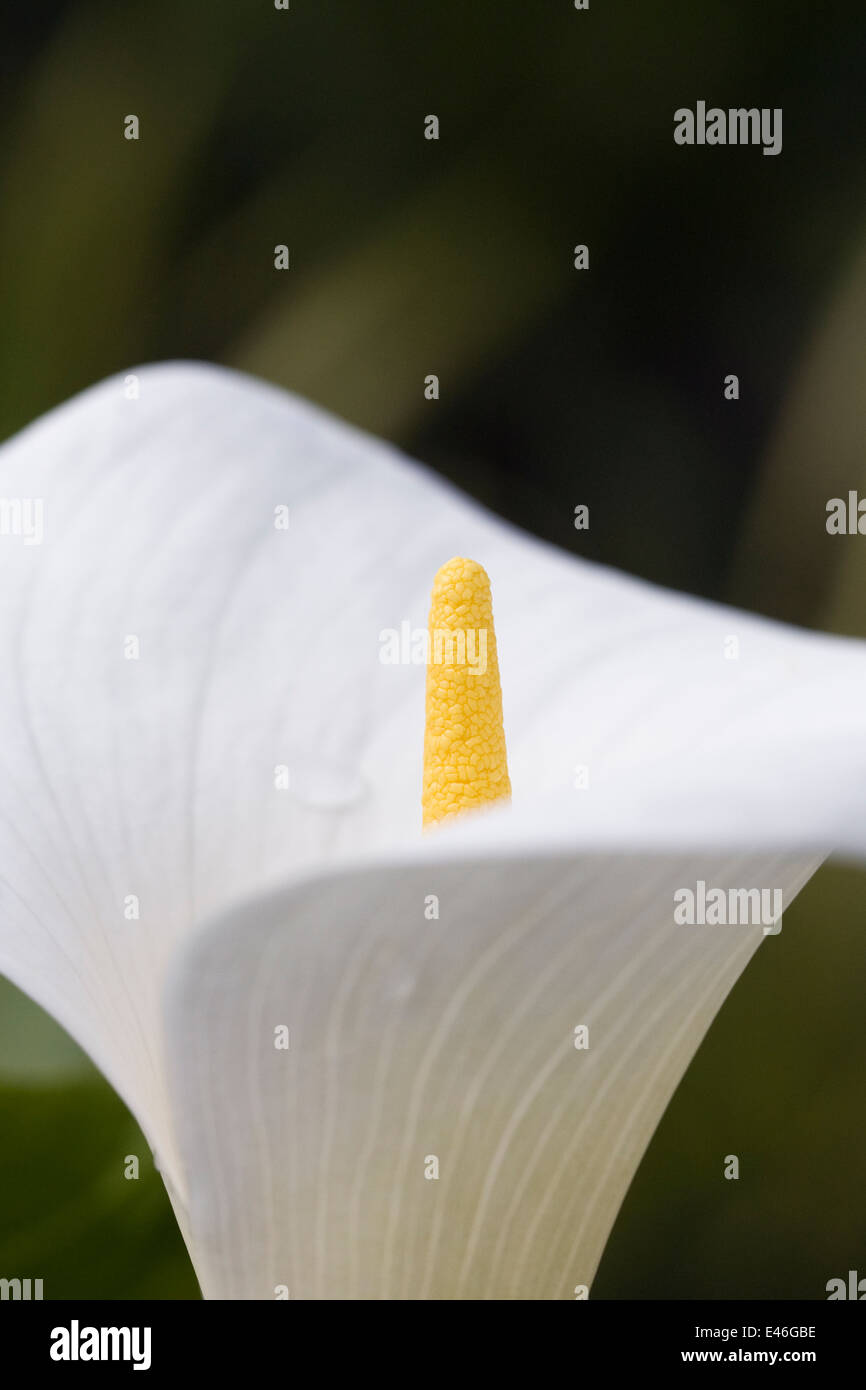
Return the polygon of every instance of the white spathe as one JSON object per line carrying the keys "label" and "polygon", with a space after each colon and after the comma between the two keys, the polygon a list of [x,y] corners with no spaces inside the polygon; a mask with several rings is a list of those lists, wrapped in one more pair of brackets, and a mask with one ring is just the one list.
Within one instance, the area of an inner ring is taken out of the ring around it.
{"label": "white spathe", "polygon": [[[206,1296],[238,1298],[309,1297],[566,1297],[591,1280],[617,1210],[657,1121],[722,1000],[763,936],[760,927],[675,926],[673,893],[702,879],[716,886],[782,888],[786,905],[830,849],[862,857],[866,843],[866,650],[859,644],[801,633],[659,590],[565,556],[505,525],[393,450],[276,389],[210,366],[172,364],[140,370],[140,399],[127,399],[122,378],[110,379],[52,413],[0,449],[0,499],[42,499],[45,537],[31,546],[7,524],[0,551],[0,969],[64,1023],[126,1099],[155,1149]],[[434,571],[455,553],[480,560],[492,578],[514,803],[421,837],[420,804],[424,668],[379,662],[383,629],[424,626]],[[589,1025],[590,1048],[574,1048],[577,1025]],[[288,506],[288,531],[274,526],[275,509]],[[576,766],[588,768],[589,787],[575,788]],[[289,1029],[289,1050],[275,1047],[277,1029]]]}

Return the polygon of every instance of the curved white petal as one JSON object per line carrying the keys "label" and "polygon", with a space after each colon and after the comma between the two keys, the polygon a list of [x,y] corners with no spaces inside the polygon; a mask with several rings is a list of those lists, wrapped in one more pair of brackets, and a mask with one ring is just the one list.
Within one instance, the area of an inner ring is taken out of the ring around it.
{"label": "curved white petal", "polygon": [[[295,1298],[574,1298],[576,1285],[590,1285],[609,1231],[648,1140],[718,1007],[762,937],[760,928],[674,925],[673,894],[700,873],[715,887],[772,882],[788,902],[812,870],[791,857],[517,853],[507,859],[471,856],[341,872],[245,906],[201,934],[185,954],[169,999],[169,1061],[181,1147],[190,1174],[189,1234],[205,1296],[272,1299],[281,1285]],[[439,897],[439,920],[424,918],[430,893]],[[577,1026],[588,1026],[588,1047],[575,1047]],[[289,1050],[275,1046],[276,1030],[288,1028]]]}
{"label": "curved white petal", "polygon": [[[137,401],[116,378],[61,408],[0,450],[0,500],[42,500],[44,542],[0,534],[0,968],[62,1020],[125,1096],[156,1148],[208,1292],[270,1297],[271,1279],[305,1293],[404,1290],[411,1296],[512,1291],[558,1297],[568,1279],[587,1283],[620,1198],[668,1097],[730,983],[760,939],[760,929],[672,927],[672,892],[697,880],[795,891],[826,849],[862,854],[866,819],[865,657],[860,645],[801,634],[653,589],[566,557],[511,530],[393,451],[271,388],[214,368],[177,365],[142,370]],[[421,838],[418,813],[424,668],[381,664],[381,630],[424,627],[432,573],[455,552],[480,559],[492,577],[515,805]],[[448,1177],[416,1187],[412,1137],[427,1153],[450,1152]],[[605,1040],[582,1056],[568,1039],[585,1014]],[[449,908],[437,925],[423,918],[423,898],[443,885]],[[262,1034],[283,1021],[296,1031],[287,1059]],[[588,767],[589,788],[574,789],[575,764]],[[289,530],[274,527],[278,507],[289,507]],[[573,1108],[594,1116],[576,1133]],[[290,790],[274,785],[285,764]]]}

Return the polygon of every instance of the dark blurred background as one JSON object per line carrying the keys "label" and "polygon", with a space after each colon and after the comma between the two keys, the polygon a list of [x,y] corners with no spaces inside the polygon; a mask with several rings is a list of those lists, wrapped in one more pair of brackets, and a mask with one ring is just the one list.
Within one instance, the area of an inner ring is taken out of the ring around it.
{"label": "dark blurred background", "polygon": [[[232,364],[288,387],[402,446],[514,521],[566,549],[662,583],[826,630],[866,636],[862,551],[856,539],[826,535],[826,500],[866,484],[866,26],[862,4],[735,0],[594,1],[581,13],[572,2],[292,0],[287,12],[267,0],[50,0],[6,15],[0,55],[0,439],[98,378],[150,360],[189,356]],[[862,926],[866,877],[839,866],[819,872],[729,999],[662,1122],[622,1211],[593,1290],[594,1298],[824,1298],[827,1279],[866,1265]],[[0,1269],[44,1277],[46,1297],[196,1297],[196,1285],[145,1142],[122,1105],[57,1028],[7,984],[0,988]],[[773,158],[754,147],[682,148],[673,143],[673,111],[697,104],[784,108],[783,151]],[[123,1155],[142,1156],[142,1180],[123,1180]],[[740,1155],[740,1181],[723,1181],[723,1156]],[[590,506],[590,530],[574,531],[576,504]],[[291,269],[274,269],[275,245],[290,246]],[[139,116],[140,140],[123,139],[126,115]],[[573,268],[576,244],[589,246],[589,270]],[[440,117],[440,140],[423,138],[427,115]],[[425,400],[424,378],[439,375],[440,399]],[[739,376],[740,400],[724,399],[727,374]]]}

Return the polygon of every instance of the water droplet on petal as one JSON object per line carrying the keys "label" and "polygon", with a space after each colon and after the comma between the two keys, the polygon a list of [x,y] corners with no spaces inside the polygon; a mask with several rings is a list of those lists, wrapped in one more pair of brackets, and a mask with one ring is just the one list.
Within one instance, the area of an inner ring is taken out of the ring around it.
{"label": "water droplet on petal", "polygon": [[417,986],[417,982],[415,977],[410,975],[404,975],[397,978],[390,987],[389,996],[393,1001],[401,1002],[411,998],[415,994]]}
{"label": "water droplet on petal", "polygon": [[317,810],[337,811],[353,807],[368,796],[370,789],[358,770],[348,765],[328,760],[310,758],[296,760],[289,763],[289,792],[299,803]]}

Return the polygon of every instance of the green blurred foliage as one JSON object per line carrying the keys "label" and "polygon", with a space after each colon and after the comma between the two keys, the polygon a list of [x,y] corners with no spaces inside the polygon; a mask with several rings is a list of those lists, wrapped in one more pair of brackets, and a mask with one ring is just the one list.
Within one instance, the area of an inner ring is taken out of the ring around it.
{"label": "green blurred foliage", "polygon": [[[56,1023],[4,980],[0,995],[0,1269],[5,1277],[42,1278],[44,1299],[197,1299],[199,1288],[146,1140],[115,1093]],[[125,1178],[130,1154],[139,1157],[139,1178]]]}
{"label": "green blurred foliage", "polygon": [[[92,381],[147,360],[195,356],[251,369],[397,441],[505,516],[566,548],[660,582],[836,630],[866,633],[858,557],[832,549],[823,530],[823,500],[863,474],[864,335],[866,32],[860,0],[818,5],[800,0],[648,0],[640,5],[544,3],[295,0],[287,13],[262,0],[155,0],[133,7],[106,0],[52,0],[9,15],[0,62],[0,439]],[[826,1280],[863,1260],[862,955],[856,936],[866,903],[864,876],[833,868],[820,872],[734,990],[669,1109],[625,1204],[593,1292],[600,1297],[822,1297]],[[116,1097],[45,1015],[10,989],[0,992],[0,1053],[19,1069],[0,1073],[0,1269],[44,1278],[47,1297],[197,1297],[197,1288],[145,1141]],[[784,107],[784,152],[680,150],[672,142],[672,110],[697,101]],[[741,1154],[741,1180],[723,1181],[723,1154]],[[591,530],[573,531],[575,503],[591,505]],[[591,270],[574,272],[572,246],[590,245]],[[140,1181],[123,1180],[124,1154],[142,1156]],[[442,400],[424,401],[423,377],[440,374]],[[722,379],[738,372],[742,399],[724,402]],[[273,246],[290,245],[292,270],[274,271]],[[423,141],[424,116],[440,116],[440,142]],[[125,114],[140,116],[141,140],[123,140]]]}
{"label": "green blurred foliage", "polygon": [[[767,937],[718,1015],[663,1118],[623,1206],[591,1292],[594,1298],[823,1299],[827,1281],[862,1266],[866,1239],[866,1149],[863,1138],[866,1041],[861,1024],[866,988],[866,959],[861,942],[866,905],[866,876],[858,869],[824,865],[786,912],[779,937]],[[739,1156],[739,1179],[724,1178],[725,1157]]]}
{"label": "green blurred foliage", "polygon": [[[99,377],[152,357],[199,356],[248,367],[404,444],[508,515],[560,544],[668,584],[708,594],[726,593],[741,525],[775,421],[828,298],[864,240],[865,27],[857,0],[819,5],[797,0],[656,0],[577,13],[568,0],[513,7],[496,0],[412,6],[393,0],[362,6],[304,0],[279,13],[265,0],[152,0],[146,7],[83,0],[49,7],[41,31],[30,20],[17,64],[7,51],[10,97],[1,112],[0,301],[0,438]],[[699,98],[784,106],[784,151],[679,149],[672,141],[672,109]],[[593,530],[578,537],[570,523],[575,500],[594,507]],[[736,369],[743,393],[735,409],[722,399],[722,378]],[[591,246],[591,270],[575,273],[570,249],[579,241]],[[442,377],[442,400],[425,402],[422,378],[432,370]],[[423,140],[423,116],[434,110],[442,120],[439,143]],[[764,579],[759,573],[738,601],[762,608]],[[140,141],[122,139],[124,114],[141,117]],[[292,270],[274,271],[273,247],[290,245]]]}

